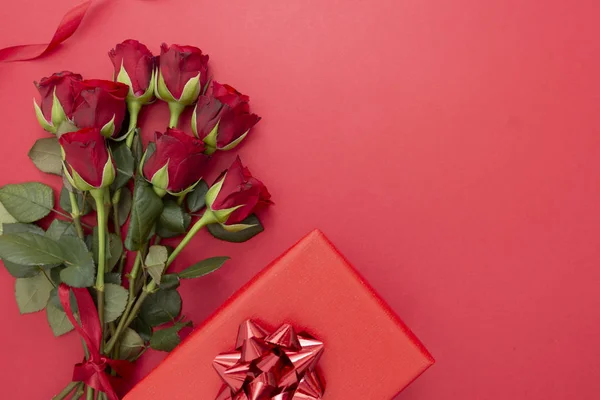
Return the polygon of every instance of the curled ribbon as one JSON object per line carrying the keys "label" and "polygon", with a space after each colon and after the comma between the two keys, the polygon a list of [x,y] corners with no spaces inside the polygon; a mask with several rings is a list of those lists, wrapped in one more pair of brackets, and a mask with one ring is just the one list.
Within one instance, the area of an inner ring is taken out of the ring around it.
{"label": "curled ribbon", "polygon": [[305,334],[297,334],[291,325],[285,324],[271,334],[251,320],[247,320],[240,325],[236,347],[236,351],[219,354],[212,364],[224,383],[215,400],[321,400],[324,393],[324,387],[315,369],[324,349],[323,343]]}
{"label": "curled ribbon", "polygon": [[[105,372],[108,365],[120,376],[126,375],[131,370],[131,363],[124,360],[113,360],[101,354],[100,349],[102,337],[102,332],[96,307],[87,289],[83,288],[71,288],[63,283],[59,287],[58,292],[59,298],[68,318],[84,341],[89,352],[89,358],[83,362],[75,365],[73,376],[73,381],[80,381],[95,389],[106,393],[109,400],[119,400],[113,388],[111,381],[115,377],[111,377]],[[75,319],[70,300],[70,290],[73,291],[78,308],[80,324]]]}
{"label": "curled ribbon", "polygon": [[69,10],[64,16],[56,30],[52,39],[48,44],[37,44],[17,45],[0,49],[0,62],[17,61],[31,60],[41,56],[49,52],[55,48],[60,44],[73,35],[81,23],[88,9],[93,0],[88,0]]}

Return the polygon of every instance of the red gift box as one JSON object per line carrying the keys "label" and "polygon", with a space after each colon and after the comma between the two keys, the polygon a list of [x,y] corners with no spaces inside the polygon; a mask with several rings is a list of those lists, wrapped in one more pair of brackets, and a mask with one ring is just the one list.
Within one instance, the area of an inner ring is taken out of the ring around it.
{"label": "red gift box", "polygon": [[304,331],[325,343],[325,349],[317,370],[325,382],[325,399],[390,400],[435,362],[432,356],[406,326],[348,263],[320,231],[314,231],[295,245],[231,297],[223,306],[192,334],[126,396],[125,400],[165,399],[174,400],[214,400],[223,384],[213,367],[213,359],[220,353],[233,350],[240,323],[247,319],[254,319],[270,329],[285,323],[293,325],[299,332]]}

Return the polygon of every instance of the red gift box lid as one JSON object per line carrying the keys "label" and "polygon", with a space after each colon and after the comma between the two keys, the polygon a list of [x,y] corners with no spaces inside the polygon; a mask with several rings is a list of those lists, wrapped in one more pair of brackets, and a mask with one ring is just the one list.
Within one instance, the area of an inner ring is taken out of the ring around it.
{"label": "red gift box lid", "polygon": [[223,384],[213,368],[213,359],[220,353],[233,350],[240,323],[247,319],[253,319],[270,329],[289,322],[300,332],[304,331],[324,342],[325,348],[318,370],[326,384],[324,399],[390,400],[435,362],[433,358],[414,335],[333,246],[320,231],[313,231],[272,263],[235,294],[201,326],[196,330],[153,371],[126,395],[125,400],[167,399],[172,400],[213,400]]}

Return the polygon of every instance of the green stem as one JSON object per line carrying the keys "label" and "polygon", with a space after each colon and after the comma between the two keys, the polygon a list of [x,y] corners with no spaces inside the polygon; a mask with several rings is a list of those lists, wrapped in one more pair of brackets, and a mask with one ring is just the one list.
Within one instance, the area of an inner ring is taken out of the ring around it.
{"label": "green stem", "polygon": [[118,271],[119,275],[121,275],[124,269],[124,268],[126,261],[128,252],[124,250],[122,254],[119,262]]}
{"label": "green stem", "polygon": [[[217,221],[214,215],[211,211],[207,210],[199,220],[194,225],[168,258],[165,269],[169,267],[178,255],[187,245],[199,230],[208,224],[217,222]],[[137,315],[137,313],[146,297],[156,289],[157,285],[156,280],[152,279],[150,283],[146,286],[137,301],[126,324],[127,327]]]}
{"label": "green stem", "polygon": [[109,353],[113,350],[122,333],[129,325],[126,323],[132,309],[136,295],[135,285],[136,287],[136,280],[142,265],[142,260],[144,249],[137,252],[135,261],[129,276],[129,295],[127,304],[114,334],[106,345],[106,352]]}
{"label": "green stem", "polygon": [[83,395],[85,390],[85,386],[83,382],[79,382],[77,389],[73,396],[71,400],[76,400],[80,399]]}
{"label": "green stem", "polygon": [[169,105],[170,113],[170,118],[169,127],[172,128],[176,128],[181,114],[185,108],[185,106],[179,103],[175,102],[169,102],[168,105]]}
{"label": "green stem", "polygon": [[[129,327],[139,312],[143,303],[147,297],[151,292],[150,285],[146,286],[148,287],[145,287],[137,300],[134,305],[132,310],[125,323],[125,327]],[[151,283],[155,283],[154,279]]]}
{"label": "green stem", "polygon": [[76,389],[79,384],[79,382],[77,382],[73,381],[68,384],[61,392],[52,398],[52,400],[61,400],[65,399],[68,395]]}
{"label": "green stem", "polygon": [[69,195],[71,206],[71,213],[77,234],[80,239],[84,239],[84,234],[80,219],[81,215],[77,199],[75,193],[69,191]]}
{"label": "green stem", "polygon": [[127,147],[131,148],[134,138],[135,134],[135,130],[137,126],[138,115],[142,107],[142,104],[136,101],[128,101],[127,104],[130,117],[126,141]]}
{"label": "green stem", "polygon": [[96,283],[95,287],[97,292],[98,307],[98,311],[100,322],[100,326],[104,329],[104,281],[106,258],[106,210],[104,202],[105,192],[105,188],[92,190],[91,193],[96,203],[98,227],[98,263]]}
{"label": "green stem", "polygon": [[[150,283],[144,287],[142,292],[135,302],[133,306],[129,312],[127,312],[127,307],[131,306],[128,304],[115,333],[108,343],[106,348],[108,353],[113,349],[123,331],[130,326],[133,321],[137,316],[147,296],[153,292],[157,288],[157,283],[153,278]],[[217,221],[213,213],[207,210],[199,220],[194,225],[170,256],[167,262],[167,267],[172,263],[177,256],[189,243],[195,234],[202,228],[208,224],[217,222]],[[134,297],[130,295],[128,302]],[[134,271],[132,269],[132,276]]]}
{"label": "green stem", "polygon": [[197,234],[200,229],[209,224],[217,222],[217,221],[214,215],[210,210],[206,210],[202,217],[197,221],[175,249],[174,250],[169,257],[166,266],[168,267],[185,247],[187,246],[193,237]]}
{"label": "green stem", "polygon": [[95,392],[93,388],[88,386],[87,389],[86,396],[86,400],[94,400],[94,392]]}

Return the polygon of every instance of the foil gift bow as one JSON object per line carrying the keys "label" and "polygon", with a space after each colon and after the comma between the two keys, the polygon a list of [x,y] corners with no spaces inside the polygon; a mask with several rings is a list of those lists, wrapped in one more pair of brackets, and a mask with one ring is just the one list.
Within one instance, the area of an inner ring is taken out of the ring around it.
{"label": "foil gift bow", "polygon": [[324,350],[323,343],[305,334],[297,334],[291,325],[284,324],[271,334],[250,319],[240,324],[235,351],[218,355],[213,362],[213,366],[223,381],[224,385],[215,400],[321,400],[324,393],[324,385],[315,371],[315,367]]}

